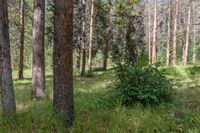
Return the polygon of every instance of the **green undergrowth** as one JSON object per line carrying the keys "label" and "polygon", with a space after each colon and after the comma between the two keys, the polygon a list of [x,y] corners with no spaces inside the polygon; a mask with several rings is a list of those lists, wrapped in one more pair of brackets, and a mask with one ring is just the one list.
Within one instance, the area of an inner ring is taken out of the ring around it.
{"label": "green undergrowth", "polygon": [[[128,107],[123,106],[120,101],[114,101],[112,97],[112,91],[107,84],[111,83],[115,76],[112,70],[106,72],[96,71],[92,77],[74,77],[75,95],[75,110],[76,116],[73,127],[71,128],[69,132],[76,133],[200,133],[200,81],[199,83],[200,76],[200,67],[196,66],[186,66],[188,67],[165,68],[169,78],[173,81],[173,87],[175,91],[171,103],[162,104],[158,106],[144,106],[140,104],[135,104]],[[26,70],[25,75],[26,79],[23,81],[16,80],[15,71],[14,74],[15,95],[17,104],[17,114],[3,117],[0,111],[0,133],[60,133],[67,132],[64,128],[62,120],[52,115],[52,85],[53,87],[51,73],[47,73],[46,98],[42,101],[37,101],[31,100],[31,75],[29,70]]]}

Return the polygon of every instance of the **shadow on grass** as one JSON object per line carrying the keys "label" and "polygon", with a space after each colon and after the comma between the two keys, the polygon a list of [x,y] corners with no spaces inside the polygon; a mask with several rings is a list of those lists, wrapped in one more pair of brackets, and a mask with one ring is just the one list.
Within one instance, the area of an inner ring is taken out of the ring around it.
{"label": "shadow on grass", "polygon": [[[75,99],[75,107],[76,117],[73,128],[71,130],[72,133],[91,132],[91,133],[102,132],[116,133],[117,132],[132,132],[136,133],[145,132],[198,132],[200,129],[200,124],[199,120],[200,116],[197,106],[199,103],[198,99],[200,95],[196,78],[194,82],[188,81],[189,84],[194,84],[193,87],[183,86],[185,84],[180,84],[180,88],[174,98],[174,105],[162,105],[158,107],[144,107],[140,105],[135,105],[132,107],[126,108],[120,105],[113,105],[113,99],[109,99],[109,94],[108,92],[110,88],[107,88],[107,84],[111,82],[114,76],[113,72],[107,72],[105,73],[99,73],[93,77],[75,77],[74,83]],[[52,106],[52,96],[53,92],[52,79],[51,77],[47,79],[46,87],[47,98],[42,101],[31,100],[31,81],[29,80],[24,84],[16,81],[15,86],[16,98],[18,106],[18,112],[15,117],[2,120],[0,118],[0,132],[5,133],[20,132],[39,132],[43,133],[50,132],[54,133],[65,132],[65,130],[61,119],[53,117]]]}

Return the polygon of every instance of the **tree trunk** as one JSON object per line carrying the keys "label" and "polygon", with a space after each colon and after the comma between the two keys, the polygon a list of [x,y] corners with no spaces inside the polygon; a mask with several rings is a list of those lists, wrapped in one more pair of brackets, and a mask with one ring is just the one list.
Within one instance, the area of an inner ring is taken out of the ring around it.
{"label": "tree trunk", "polygon": [[85,76],[86,72],[85,73],[86,65],[86,50],[87,49],[83,48],[82,53],[82,65],[81,72],[81,76]]}
{"label": "tree trunk", "polygon": [[88,57],[88,65],[90,71],[92,68],[92,47],[93,33],[93,23],[94,9],[94,0],[91,0],[91,5],[90,20],[90,29],[89,38],[89,42]]}
{"label": "tree trunk", "polygon": [[103,66],[103,70],[106,71],[107,69],[107,64],[108,58],[109,54],[108,56],[109,50],[109,40],[108,36],[110,36],[107,34],[109,33],[105,34],[105,44],[104,53]]}
{"label": "tree trunk", "polygon": [[79,10],[73,15],[77,17],[74,18],[75,24],[76,29],[77,27],[77,32],[74,34],[78,34],[76,36],[77,41],[75,45],[76,51],[76,67],[79,72],[80,72],[81,62],[81,55],[82,51],[81,40],[82,27],[83,23],[82,18],[82,7],[83,9],[82,4],[83,6],[82,2],[83,4],[82,0],[78,0],[80,1],[76,1],[77,9]]}
{"label": "tree trunk", "polygon": [[167,38],[167,49],[166,58],[166,62],[167,68],[169,66],[170,56],[170,45],[171,31],[170,25],[171,23],[170,24],[171,16],[171,6],[169,2],[169,10],[168,21],[168,25],[167,23],[168,27]]}
{"label": "tree trunk", "polygon": [[45,54],[44,45],[44,41],[45,15],[45,1],[43,0],[35,0],[34,4],[34,8],[33,27],[33,53],[32,72],[32,94],[33,98],[41,98],[45,97]]}
{"label": "tree trunk", "polygon": [[19,77],[17,77],[21,80],[24,79],[23,70],[24,72],[24,0],[20,0],[20,54],[19,69]]}
{"label": "tree trunk", "polygon": [[186,65],[187,63],[188,50],[189,44],[189,37],[190,27],[191,13],[191,5],[189,5],[188,10],[187,24],[186,27],[186,42],[185,46],[184,59],[183,64]]}
{"label": "tree trunk", "polygon": [[78,70],[79,71],[80,71],[81,59],[81,46],[79,46],[76,48],[77,54],[76,58],[77,57],[76,63],[76,67]]}
{"label": "tree trunk", "polygon": [[73,125],[74,115],[74,106],[73,85],[73,1],[71,0],[54,0],[55,9],[54,10],[54,40],[53,61],[53,75],[54,73],[53,79],[54,87],[53,106],[54,112],[62,116],[65,120],[65,125],[67,129]]}
{"label": "tree trunk", "polygon": [[179,11],[179,0],[176,0],[176,4],[175,15],[174,22],[173,37],[173,65],[176,65],[177,63],[176,49],[177,39],[177,23]]}
{"label": "tree trunk", "polygon": [[7,4],[7,0],[0,0],[0,40],[0,69],[1,67],[0,74],[0,87],[2,91],[1,93],[2,105],[3,113],[12,113],[16,112],[16,106],[14,94],[13,80],[12,77],[11,60],[10,51],[9,32],[9,26]]}
{"label": "tree trunk", "polygon": [[182,45],[182,64],[184,64],[185,53],[186,45],[185,47],[186,41],[186,32],[185,28],[183,32]]}
{"label": "tree trunk", "polygon": [[[193,49],[192,62],[195,63],[196,61],[196,27],[194,22],[193,27]],[[195,20],[196,15],[195,11],[196,11],[194,7],[193,14],[193,19]]]}
{"label": "tree trunk", "polygon": [[149,27],[148,32],[148,52],[149,64],[152,64],[152,53],[151,40],[151,29],[150,31],[151,27],[151,20],[150,7],[150,0],[148,0],[148,29]]}
{"label": "tree trunk", "polygon": [[81,76],[85,76],[86,72],[85,73],[86,69],[86,4],[85,0],[82,0],[82,27],[81,38],[82,52],[82,65],[81,72]]}
{"label": "tree trunk", "polygon": [[157,52],[156,54],[156,47],[157,49],[156,42],[157,44],[156,40],[157,36],[156,37],[157,27],[157,0],[154,0],[154,20],[153,33],[153,37],[152,52],[152,64],[156,64],[157,57],[156,56]]}

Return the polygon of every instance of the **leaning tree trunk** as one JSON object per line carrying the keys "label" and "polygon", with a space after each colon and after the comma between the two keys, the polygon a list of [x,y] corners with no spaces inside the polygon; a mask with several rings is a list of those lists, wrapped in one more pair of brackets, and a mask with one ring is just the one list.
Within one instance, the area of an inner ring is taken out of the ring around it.
{"label": "leaning tree trunk", "polygon": [[21,81],[24,77],[23,73],[24,71],[24,0],[20,0],[20,54],[19,69],[19,74],[18,76],[20,77],[18,77]]}
{"label": "leaning tree trunk", "polygon": [[153,32],[153,36],[152,51],[152,64],[156,64],[157,60],[156,62],[157,58],[157,50],[155,49],[157,49],[156,45],[157,41],[156,40],[157,36],[156,38],[157,28],[157,0],[154,0],[154,19]]}
{"label": "leaning tree trunk", "polygon": [[0,78],[0,87],[2,91],[1,93],[2,103],[2,108],[4,113],[11,113],[16,112],[16,106],[14,94],[13,80],[12,77],[11,60],[10,51],[9,32],[8,15],[7,4],[7,0],[0,0],[0,39]]}
{"label": "leaning tree trunk", "polygon": [[176,2],[175,15],[174,22],[173,37],[173,65],[176,65],[177,63],[176,47],[177,41],[177,22],[178,18],[179,6],[179,0],[176,0]]}
{"label": "leaning tree trunk", "polygon": [[45,95],[45,59],[44,40],[44,35],[45,11],[45,1],[43,0],[35,0],[34,3],[34,8],[33,27],[33,53],[32,72],[32,97],[35,98],[43,98]]}
{"label": "leaning tree trunk", "polygon": [[54,112],[64,117],[65,121],[65,126],[68,128],[72,126],[73,125],[74,115],[74,106],[73,85],[73,34],[73,0],[54,0],[55,9],[54,10],[54,40],[53,61],[53,79],[54,87],[53,106]]}

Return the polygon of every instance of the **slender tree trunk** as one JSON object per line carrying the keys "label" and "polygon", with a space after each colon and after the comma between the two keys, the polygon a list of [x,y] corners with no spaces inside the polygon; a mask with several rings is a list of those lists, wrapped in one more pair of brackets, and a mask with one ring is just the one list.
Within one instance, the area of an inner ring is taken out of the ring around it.
{"label": "slender tree trunk", "polygon": [[[193,27],[193,49],[192,62],[195,63],[196,61],[196,27],[194,22]],[[193,13],[194,11],[193,16],[194,21],[196,16],[195,10],[196,12],[195,8],[195,6],[193,11]]]}
{"label": "slender tree trunk", "polygon": [[156,64],[157,57],[156,53],[157,54],[156,50],[157,48],[156,43],[158,42],[156,40],[157,36],[156,38],[157,26],[157,0],[154,0],[154,20],[153,33],[153,37],[152,52],[152,64]]}
{"label": "slender tree trunk", "polygon": [[183,32],[182,45],[182,64],[184,64],[185,57],[185,53],[186,45],[185,47],[186,41],[186,31],[185,28]]}
{"label": "slender tree trunk", "polygon": [[104,38],[105,38],[105,44],[104,53],[103,66],[103,70],[106,71],[107,69],[108,53],[109,53],[109,42],[108,35],[109,37],[108,33],[107,33]]}
{"label": "slender tree trunk", "polygon": [[108,64],[109,52],[109,46],[112,35],[113,37],[112,28],[113,28],[112,23],[112,14],[111,16],[112,12],[112,5],[113,7],[112,2],[111,0],[108,0],[108,9],[109,7],[108,11],[109,9],[108,13],[109,11],[108,22],[106,25],[106,32],[104,36],[105,43],[104,52],[103,66],[103,70],[106,71],[107,69]]}
{"label": "slender tree trunk", "polygon": [[82,10],[82,23],[83,21],[82,27],[81,38],[82,52],[82,65],[81,72],[81,76],[85,76],[86,66],[86,4],[85,0],[82,0],[82,7],[83,5]]}
{"label": "slender tree trunk", "polygon": [[89,42],[88,57],[88,65],[90,71],[92,68],[92,47],[93,33],[93,23],[94,9],[94,0],[91,0],[91,5],[90,20],[90,29],[89,38]]}
{"label": "slender tree trunk", "polygon": [[76,63],[76,67],[80,72],[81,59],[81,46],[78,46],[77,51],[76,49],[77,53],[77,57],[76,55],[77,58]]}
{"label": "slender tree trunk", "polygon": [[13,82],[12,75],[11,60],[10,51],[9,32],[8,13],[7,4],[7,0],[0,0],[0,40],[0,80],[0,89],[2,90],[1,94],[2,104],[3,113],[7,114],[8,113],[12,113],[16,112],[16,105],[15,101],[14,92]]}
{"label": "slender tree trunk", "polygon": [[[182,17],[183,17],[183,23],[182,21],[183,25],[182,30],[183,28],[182,32],[183,30],[182,43],[182,64],[184,64],[185,57],[185,53],[186,49],[185,51],[186,47],[186,34],[187,30],[186,32],[187,28],[187,15],[189,14],[185,13],[184,13]],[[187,10],[187,3],[184,3],[183,9],[186,10]]]}
{"label": "slender tree trunk", "polygon": [[82,65],[81,72],[81,76],[85,76],[86,72],[85,73],[86,65],[86,51],[85,46],[82,51]]}
{"label": "slender tree trunk", "polygon": [[169,66],[170,56],[170,45],[171,31],[170,25],[171,23],[170,24],[171,18],[171,5],[170,4],[172,3],[169,3],[169,10],[168,21],[168,25],[167,23],[168,27],[167,38],[167,49],[166,58],[166,62],[167,68]]}
{"label": "slender tree trunk", "polygon": [[35,0],[34,3],[34,8],[33,27],[33,53],[32,72],[32,94],[33,98],[41,98],[45,97],[45,54],[44,45],[44,41],[45,15],[45,1],[43,0]]}
{"label": "slender tree trunk", "polygon": [[174,22],[173,37],[173,65],[176,65],[177,63],[176,49],[177,39],[177,24],[179,9],[179,0],[176,0],[176,4],[175,15]]}
{"label": "slender tree trunk", "polygon": [[196,61],[196,31],[194,27],[194,31],[192,32],[194,32],[193,41],[193,50],[192,61],[194,65]]}
{"label": "slender tree trunk", "polygon": [[19,77],[17,77],[21,80],[24,79],[23,70],[24,72],[24,0],[20,0],[20,54],[19,69]]}
{"label": "slender tree trunk", "polygon": [[150,7],[150,0],[148,0],[148,29],[149,27],[148,32],[148,52],[149,64],[152,64],[152,53],[151,40],[151,20]]}
{"label": "slender tree trunk", "polygon": [[79,71],[80,71],[81,63],[81,58],[82,48],[81,43],[82,39],[81,41],[82,27],[83,23],[82,16],[82,7],[83,9],[82,4],[83,6],[82,2],[83,4],[82,0],[78,0],[80,1],[76,1],[76,3],[78,6],[78,12],[74,15],[78,16],[74,18],[75,20],[75,21],[77,28],[78,29],[76,35],[77,33],[77,38],[76,53],[76,67],[78,70]]}
{"label": "slender tree trunk", "polygon": [[54,0],[55,9],[54,10],[54,42],[53,63],[54,63],[53,67],[54,81],[53,79],[54,87],[53,106],[54,112],[60,115],[64,118],[65,118],[65,125],[67,129],[73,125],[74,115],[74,106],[73,85],[73,0]]}
{"label": "slender tree trunk", "polygon": [[187,20],[187,24],[186,28],[187,26],[186,35],[186,40],[185,49],[184,56],[184,60],[183,64],[186,65],[187,65],[188,49],[189,45],[189,37],[190,27],[191,13],[191,5],[189,5],[188,10],[188,16]]}

